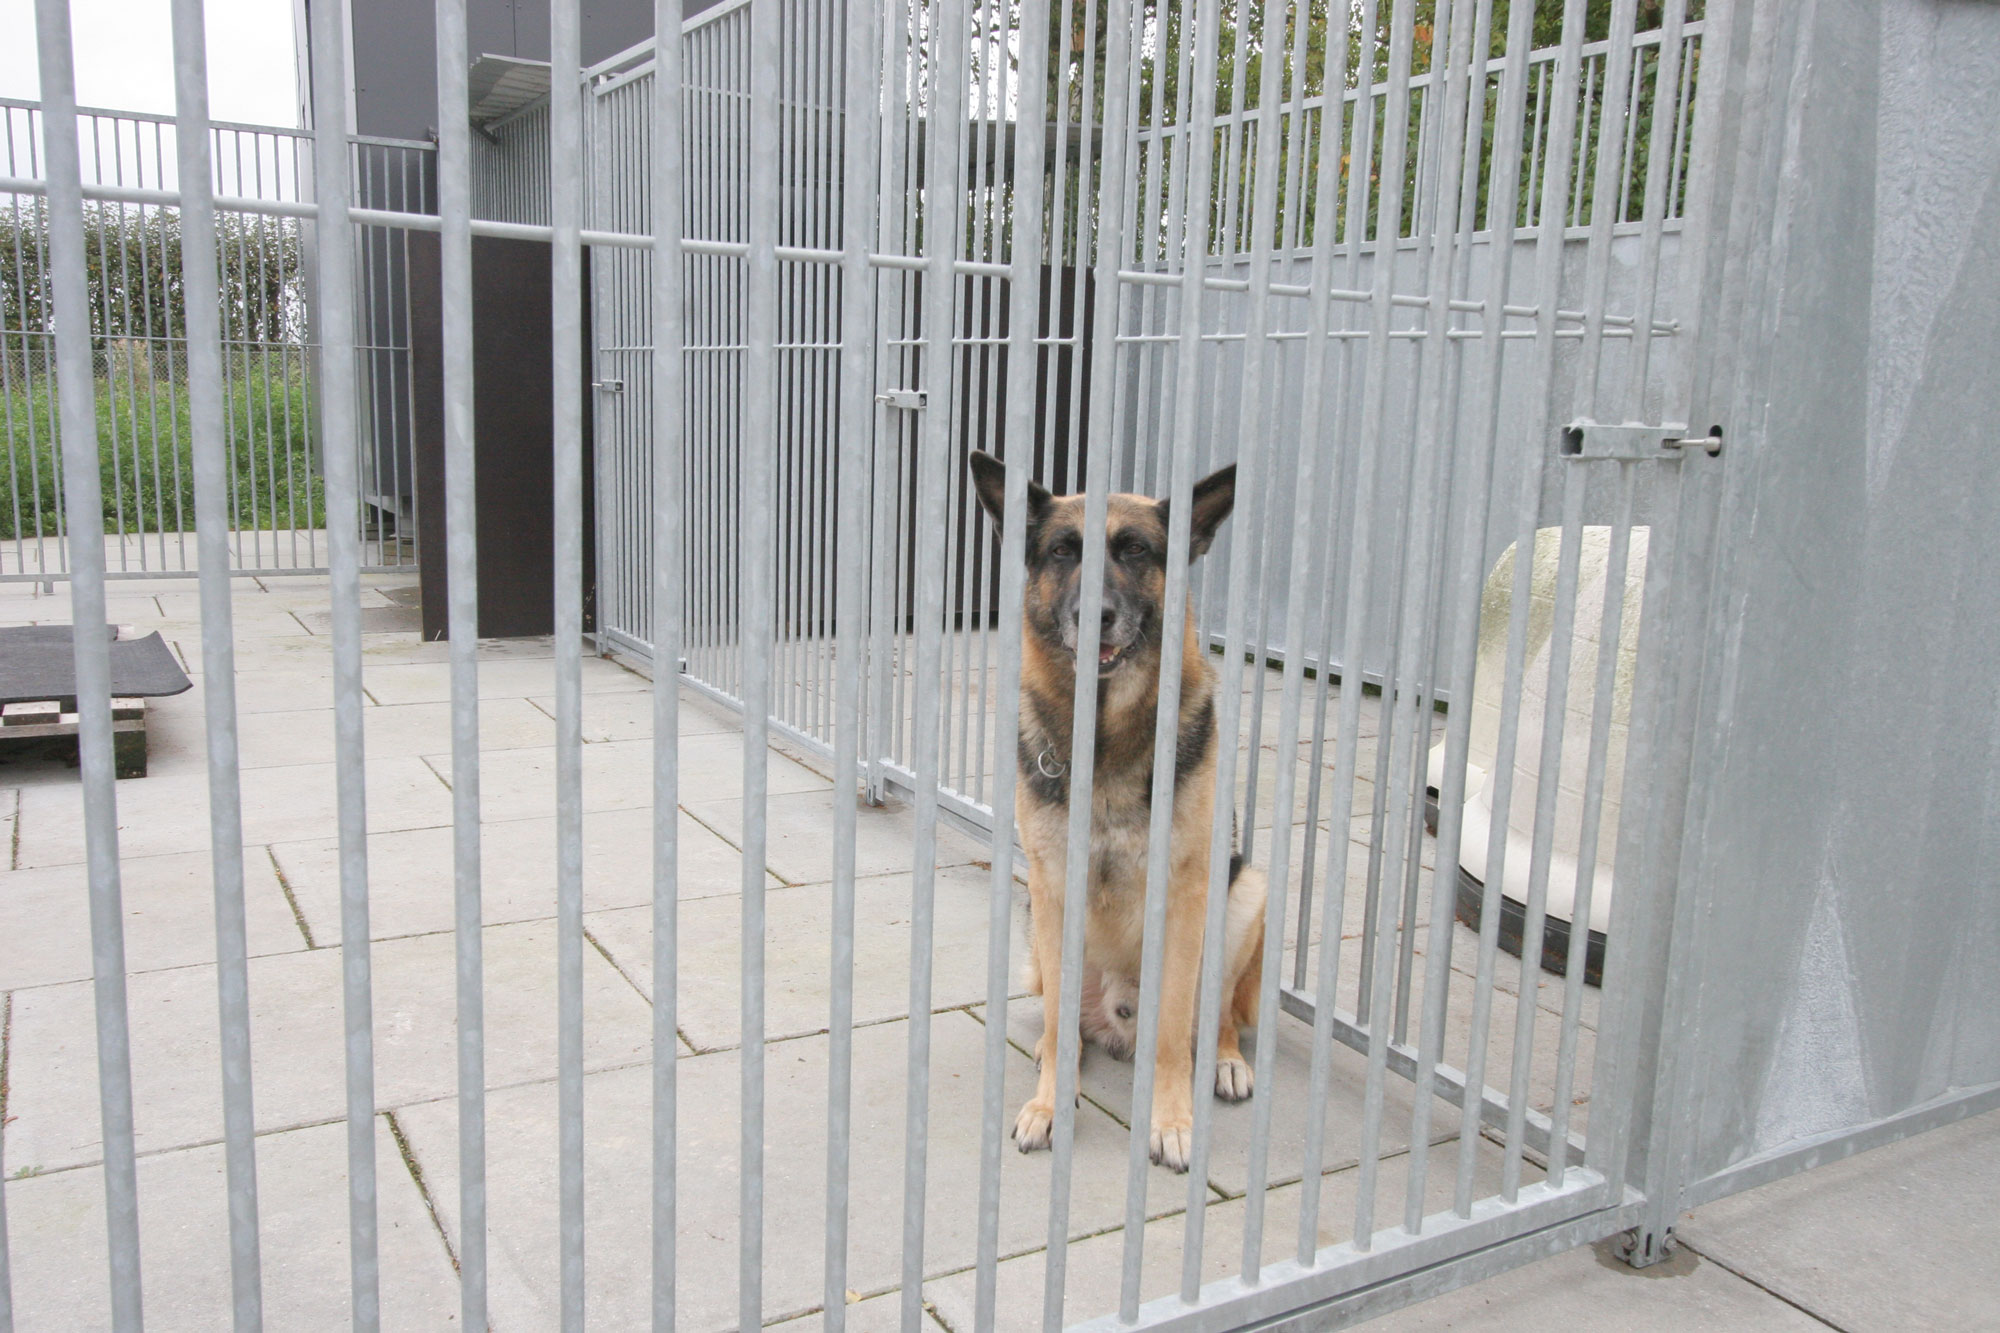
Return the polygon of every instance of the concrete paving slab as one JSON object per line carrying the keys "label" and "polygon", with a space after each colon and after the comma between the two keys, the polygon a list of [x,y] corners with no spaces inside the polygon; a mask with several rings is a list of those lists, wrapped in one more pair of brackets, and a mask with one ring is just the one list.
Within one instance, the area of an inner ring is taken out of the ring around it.
{"label": "concrete paving slab", "polygon": [[[335,1123],[262,1136],[256,1142],[264,1322],[271,1329],[338,1328],[351,1322],[345,1126]],[[227,1325],[231,1298],[224,1149],[212,1145],[141,1157],[138,1172],[144,1312],[148,1329],[206,1331]],[[106,1272],[103,1180],[100,1168],[89,1167],[11,1182],[8,1189],[15,1327],[19,1333],[58,1333],[110,1327]],[[377,1118],[376,1148],[382,1325],[385,1329],[430,1330],[457,1326],[458,1284],[449,1256],[385,1124]]]}
{"label": "concrete paving slab", "polygon": [[[0,952],[0,991],[89,979],[92,975],[88,877],[83,864],[12,871],[0,877],[0,938],[8,942]],[[212,858],[207,851],[125,859],[120,868],[127,969],[134,973],[212,962],[216,956]],[[259,846],[243,849],[248,949],[253,956],[301,950],[307,946],[267,853]]]}
{"label": "concrete paving slab", "polygon": [[[1121,1230],[1073,1241],[1065,1259],[1065,1324],[1115,1313],[1120,1299],[1125,1232]],[[995,1329],[1025,1331],[1041,1328],[1047,1253],[1044,1247],[997,1265]],[[1241,1274],[1247,1211],[1245,1199],[1211,1200],[1204,1211],[1201,1267],[1203,1284]],[[1187,1217],[1183,1214],[1146,1224],[1140,1286],[1142,1303],[1177,1295],[1186,1251]],[[1267,1265],[1296,1257],[1303,1192],[1296,1183],[1271,1189],[1266,1195],[1260,1263]],[[1325,1176],[1315,1229],[1317,1247],[1338,1244],[1351,1233],[1359,1191],[1359,1171],[1348,1169]],[[926,1283],[926,1294],[944,1321],[953,1328],[974,1327],[976,1270]],[[1400,1225],[1408,1161],[1400,1155],[1386,1159],[1377,1180],[1374,1208],[1376,1226]],[[1488,1190],[1498,1190],[1501,1172],[1498,1151],[1481,1145],[1477,1177]],[[1426,1191],[1427,1214],[1450,1207],[1451,1184],[1432,1178]]]}
{"label": "concrete paving slab", "polygon": [[[243,837],[250,844],[319,839],[338,826],[335,764],[321,763],[266,768],[243,786]],[[149,856],[201,850],[209,844],[206,778],[185,772],[179,780],[149,778],[124,781],[117,788],[121,856]],[[366,762],[368,827],[383,831],[450,824],[450,793],[422,759],[388,758]],[[73,779],[69,784],[31,787],[23,791],[18,866],[71,864],[86,858],[80,787]]]}
{"label": "concrete paving slab", "polygon": [[[1511,1087],[1517,1012],[1515,995],[1495,987],[1488,1019],[1484,1082],[1505,1096]],[[1529,1077],[1529,1103],[1544,1113],[1553,1106],[1561,1033],[1560,1012],[1538,1006],[1534,1019]],[[1453,970],[1449,985],[1442,1056],[1445,1063],[1462,1070],[1467,1067],[1471,1045],[1476,979]],[[1596,1044],[1596,1032],[1579,1025],[1571,1090],[1571,1129],[1579,1132],[1587,1126]],[[1413,1045],[1420,1039],[1428,963],[1428,928],[1421,928],[1416,937],[1406,1040]],[[1343,940],[1338,989],[1340,1008],[1352,1012],[1358,995],[1362,941],[1357,937]],[[1309,949],[1308,977],[1316,979],[1318,949]],[[1293,955],[1288,950],[1286,979],[1290,980]]]}
{"label": "concrete paving slab", "polygon": [[[378,703],[448,702],[451,696],[449,666],[442,655],[436,662],[386,663],[368,672],[367,687]],[[553,658],[507,656],[481,660],[479,689],[481,698],[553,696],[555,679]],[[585,655],[580,675],[583,692],[651,690],[648,680],[605,659]]]}
{"label": "concrete paving slab", "polygon": [[[826,1038],[774,1043],[766,1052],[764,1313],[767,1320],[820,1309],[825,1202]],[[724,1329],[737,1323],[739,1052],[684,1057],[678,1064],[680,1316],[684,1329]],[[557,1292],[555,1088],[538,1084],[492,1094],[487,1101],[489,1222],[496,1330],[549,1328]],[[649,1266],[650,1073],[636,1068],[588,1076],[585,1108],[589,1299],[595,1324],[614,1328],[643,1327]],[[897,1283],[901,1255],[906,1023],[863,1028],[855,1033],[849,1287],[864,1294],[885,1290]],[[962,1013],[937,1017],[933,1033],[925,1272],[942,1274],[970,1265],[976,1253],[984,1029]],[[1080,1111],[1070,1235],[1080,1236],[1119,1224],[1124,1208],[1124,1131],[1087,1104]],[[1002,1150],[1001,1252],[1018,1253],[1046,1240],[1050,1156]],[[450,1234],[457,1233],[456,1111],[442,1102],[399,1113]],[[1148,1215],[1175,1212],[1186,1199],[1183,1179],[1151,1172]],[[1033,1066],[1023,1056],[1008,1056],[1008,1104],[1032,1092]]]}
{"label": "concrete paving slab", "polygon": [[[584,695],[582,712],[583,736],[586,743],[650,739],[654,735],[652,691],[640,692],[607,692]],[[681,737],[742,733],[740,718],[723,707],[690,690],[682,689],[679,707]],[[556,707],[554,695],[536,697],[532,703],[553,718]]]}
{"label": "concrete paving slab", "polygon": [[[370,927],[378,940],[453,929],[453,829],[442,827],[369,836]],[[556,820],[551,816],[536,819],[486,822],[481,826],[482,912],[487,925],[549,917],[555,912]],[[652,901],[652,811],[630,810],[586,813],[583,826],[584,897],[587,911],[638,906]],[[341,936],[337,839],[277,844],[270,848],[319,947],[339,943]],[[685,813],[678,814],[681,898],[685,901],[740,891],[740,853]]]}
{"label": "concrete paving slab", "polygon": [[[892,1293],[860,1301],[851,1299],[844,1310],[844,1327],[852,1333],[900,1333],[900,1293]],[[823,1311],[816,1312],[765,1327],[785,1333],[820,1333],[827,1323]],[[927,1333],[948,1333],[927,1300],[920,1327]]]}
{"label": "concrete paving slab", "polygon": [[[239,758],[244,769],[314,762],[334,762],[336,754],[331,693],[323,706],[294,711],[247,714],[239,719]],[[449,752],[451,741],[450,704],[432,703],[363,708],[364,753],[367,758],[414,757]],[[525,699],[484,700],[479,711],[480,749],[495,751],[554,745],[554,721]]]}
{"label": "concrete paving slab", "polygon": [[[767,804],[766,866],[785,881],[798,884],[831,882],[832,801],[847,798],[831,789],[771,796]],[[856,875],[872,876],[910,869],[914,839],[914,816],[911,808],[896,801],[875,807],[859,804],[856,832]],[[683,794],[683,808],[731,842],[740,846],[744,831],[741,799],[697,799],[692,791]],[[937,831],[937,866],[983,863],[991,848],[941,824]]]}
{"label": "concrete paving slab", "polygon": [[[480,792],[482,815],[495,820],[525,819],[553,812],[556,802],[556,750],[550,746],[488,752],[481,756]],[[585,811],[644,808],[651,806],[654,754],[651,740],[607,742],[585,746],[582,756],[582,798]],[[741,790],[741,740],[736,736],[717,734],[683,738],[680,747],[684,785],[700,791]],[[787,758],[772,754],[767,769],[771,792],[780,795],[827,788],[826,779]],[[428,764],[442,780],[449,782],[452,767],[449,752],[427,755]]]}
{"label": "concrete paving slab", "polygon": [[[90,984],[78,983],[16,992],[9,1058],[8,1170],[46,1171],[100,1160],[94,1010]],[[340,951],[322,949],[252,959],[249,974],[256,1112],[260,1130],[285,1129],[340,1117],[344,1110]],[[222,1136],[214,968],[200,966],[134,975],[128,986],[137,1143],[142,1153],[198,1145]],[[385,1108],[452,1095],[455,1089],[455,974],[452,936],[436,935],[380,943],[372,950],[377,1104]],[[545,1077],[556,1068],[555,931],[550,921],[491,927],[484,932],[486,1072],[492,1086]],[[586,1066],[600,1069],[641,1059],[650,1049],[650,1010],[643,998],[593,950],[585,950]]]}
{"label": "concrete paving slab", "polygon": [[[827,1028],[831,990],[829,944],[832,933],[830,887],[818,885],[775,889],[766,895],[766,1035],[769,1040],[821,1032]],[[733,895],[683,904],[679,920],[680,959],[678,1021],[682,1032],[698,1050],[716,1050],[736,1045],[741,1039],[741,900]],[[860,1024],[908,1015],[912,895],[910,874],[859,879],[855,892],[854,1016]],[[987,993],[988,873],[982,869],[961,867],[939,871],[934,888],[933,981],[930,1007],[933,1011],[980,1002]],[[653,994],[651,910],[649,906],[589,914],[586,928],[649,996]]]}
{"label": "concrete paving slab", "polygon": [[[1248,1148],[1257,1097],[1269,1096],[1271,1109],[1269,1182],[1295,1181],[1302,1175],[1311,1056],[1311,1029],[1293,1018],[1283,1017],[1276,1022],[1275,1088],[1260,1090],[1250,1100],[1232,1105],[1210,1097],[1213,1111],[1209,1183],[1230,1195],[1240,1194],[1247,1188]],[[1329,1080],[1321,1171],[1341,1169],[1359,1160],[1367,1062],[1361,1055],[1336,1046]],[[1132,1064],[1115,1060],[1094,1046],[1085,1046],[1080,1085],[1084,1094],[1123,1124],[1132,1123]],[[1380,1151],[1395,1152],[1407,1147],[1412,1108],[1409,1084],[1392,1077],[1386,1087]],[[1019,1049],[1032,1052],[1042,1030],[1042,998],[1037,996],[1011,1002],[1008,1034]],[[1254,1060],[1254,1039],[1263,1039],[1266,1029],[1257,1029],[1253,1039],[1246,1033],[1245,1054]],[[1448,1127],[1441,1118],[1433,1118],[1439,1131]]]}
{"label": "concrete paving slab", "polygon": [[1746,1277],[1841,1329],[1862,1333],[1891,1330],[1991,1328],[2000,1323],[2000,1269],[1990,1259],[2000,1248],[2000,1141],[2000,1112],[1989,1113],[1706,1205],[1682,1221],[1676,1232],[1693,1251]]}

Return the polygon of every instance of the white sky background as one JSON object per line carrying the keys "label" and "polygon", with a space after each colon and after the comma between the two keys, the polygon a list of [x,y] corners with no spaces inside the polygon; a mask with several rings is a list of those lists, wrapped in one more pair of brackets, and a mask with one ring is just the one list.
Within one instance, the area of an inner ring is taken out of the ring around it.
{"label": "white sky background", "polygon": [[[81,107],[172,116],[175,110],[170,0],[70,0],[77,101]],[[206,0],[210,115],[213,120],[290,128],[298,123],[292,0]],[[87,118],[78,126],[85,182],[177,189],[173,131],[169,125],[156,137],[150,126],[124,121],[115,125]],[[224,134],[214,147],[220,194],[296,199],[300,154],[297,142],[267,136]],[[34,101],[40,94],[33,0],[0,0],[0,97]],[[0,136],[0,175],[40,176],[40,146],[24,112],[7,110]]]}
{"label": "white sky background", "polygon": [[[175,112],[170,0],[70,0],[78,101],[82,106],[169,114]],[[293,16],[291,0],[207,0],[206,9],[211,115],[214,119],[290,127],[297,125]],[[38,100],[39,90],[33,0],[0,0],[0,97]]]}

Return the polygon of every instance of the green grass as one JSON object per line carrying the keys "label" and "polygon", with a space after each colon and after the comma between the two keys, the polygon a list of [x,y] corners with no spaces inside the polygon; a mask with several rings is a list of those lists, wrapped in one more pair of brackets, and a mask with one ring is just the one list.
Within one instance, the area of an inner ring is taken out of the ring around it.
{"label": "green grass", "polygon": [[[126,374],[96,379],[97,448],[106,532],[191,531],[196,526],[190,400],[185,383]],[[313,405],[300,375],[255,366],[226,380],[224,391],[225,445],[228,453],[231,526],[238,529],[304,528],[324,525],[325,505],[308,435]],[[0,497],[0,540],[58,534],[57,414],[51,384],[44,378],[31,387],[0,396],[0,433],[8,447],[0,462]]]}

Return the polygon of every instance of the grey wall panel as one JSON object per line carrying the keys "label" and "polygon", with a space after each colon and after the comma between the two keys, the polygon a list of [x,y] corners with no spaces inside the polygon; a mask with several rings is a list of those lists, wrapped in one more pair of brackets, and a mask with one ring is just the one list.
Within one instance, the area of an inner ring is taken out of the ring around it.
{"label": "grey wall panel", "polygon": [[[356,127],[359,134],[422,139],[434,132],[437,113],[434,19],[429,6],[402,0],[351,0]],[[538,60],[549,59],[549,0],[467,0],[468,46],[473,56],[491,54]],[[585,65],[600,61],[652,36],[653,6],[646,0],[581,0],[581,52]],[[703,0],[693,0],[685,7],[690,14],[708,6]]]}
{"label": "grey wall panel", "polygon": [[1695,779],[1708,807],[1689,882],[1701,904],[1691,960],[1699,975],[1692,1096],[1692,1179],[1798,1140],[1891,1115],[1962,1088],[2000,1080],[2000,569],[2000,194],[2000,11],[1990,6],[1821,4],[1777,77],[1791,97],[1764,324],[1770,370],[1736,408],[1746,425],[1726,519],[1719,714],[1731,720],[1721,763]]}

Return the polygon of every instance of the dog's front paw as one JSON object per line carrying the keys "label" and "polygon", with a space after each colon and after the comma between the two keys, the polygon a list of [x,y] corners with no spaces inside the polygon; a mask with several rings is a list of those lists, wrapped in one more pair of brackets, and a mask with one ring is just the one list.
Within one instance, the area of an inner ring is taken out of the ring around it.
{"label": "dog's front paw", "polygon": [[1013,1137],[1018,1150],[1024,1153],[1050,1148],[1054,1111],[1053,1103],[1032,1099],[1024,1105],[1017,1116]]}
{"label": "dog's front paw", "polygon": [[1230,1102],[1239,1102],[1250,1098],[1253,1090],[1253,1073],[1248,1063],[1238,1057],[1224,1057],[1217,1060],[1215,1090],[1217,1098]]}
{"label": "dog's front paw", "polygon": [[1150,1140],[1150,1157],[1154,1164],[1164,1166],[1179,1174],[1188,1171],[1192,1149],[1192,1133],[1191,1118],[1176,1118],[1170,1120],[1156,1119],[1152,1122]]}

